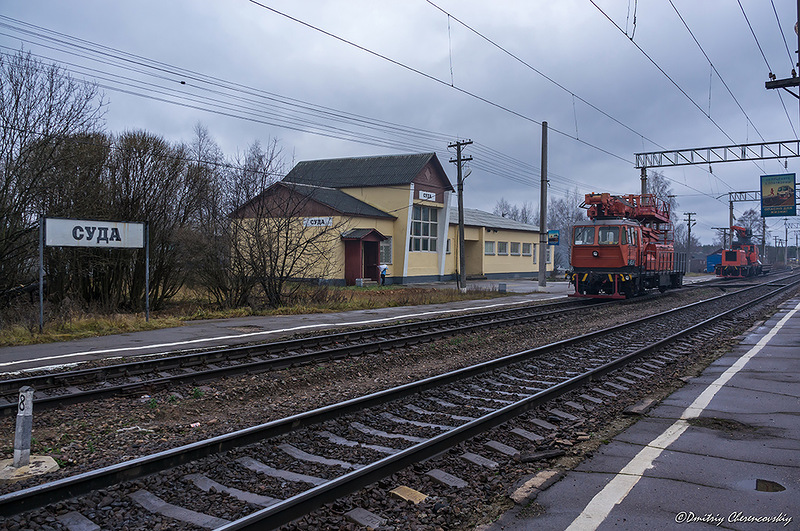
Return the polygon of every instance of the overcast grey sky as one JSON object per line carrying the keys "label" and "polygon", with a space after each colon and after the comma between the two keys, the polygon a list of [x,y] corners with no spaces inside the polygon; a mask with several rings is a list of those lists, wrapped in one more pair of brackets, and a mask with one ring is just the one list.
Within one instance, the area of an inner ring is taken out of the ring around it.
{"label": "overcast grey sky", "polygon": [[[785,0],[594,0],[433,0],[376,1],[372,0],[235,0],[217,1],[195,0],[3,0],[0,21],[0,53],[12,53],[23,47],[48,61],[60,62],[77,77],[97,79],[109,101],[105,127],[110,133],[141,128],[174,141],[191,141],[194,125],[202,122],[229,157],[254,142],[277,139],[289,161],[435,150],[453,182],[456,174],[447,144],[460,138],[475,141],[464,153],[474,157],[465,187],[465,206],[491,211],[501,196],[513,203],[538,203],[542,121],[548,121],[550,193],[605,191],[637,194],[640,181],[633,153],[795,139],[798,126],[798,100],[787,93],[763,88],[771,69],[779,79],[790,77],[797,47],[796,3]],[[729,191],[757,190],[759,175],[795,172],[799,160],[731,163],[709,166],[661,169],[672,182],[680,213],[697,212],[696,232],[704,243],[711,243],[714,227],[727,225]],[[783,220],[770,219],[776,234],[783,235]],[[736,204],[736,215],[758,204]]]}

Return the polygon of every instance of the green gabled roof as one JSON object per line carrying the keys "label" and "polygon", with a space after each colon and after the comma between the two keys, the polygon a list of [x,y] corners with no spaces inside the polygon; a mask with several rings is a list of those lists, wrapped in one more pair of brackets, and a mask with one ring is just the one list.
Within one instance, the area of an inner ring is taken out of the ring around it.
{"label": "green gabled roof", "polygon": [[345,215],[379,218],[385,218],[394,219],[396,216],[391,215],[341,191],[329,188],[293,183],[280,183],[293,191],[309,198],[317,202],[325,205]]}
{"label": "green gabled roof", "polygon": [[329,159],[299,162],[286,176],[282,181],[334,188],[347,188],[401,185],[410,184],[419,174],[427,163],[432,161],[441,175],[449,191],[453,189],[435,153],[423,153],[421,154],[411,154]]}

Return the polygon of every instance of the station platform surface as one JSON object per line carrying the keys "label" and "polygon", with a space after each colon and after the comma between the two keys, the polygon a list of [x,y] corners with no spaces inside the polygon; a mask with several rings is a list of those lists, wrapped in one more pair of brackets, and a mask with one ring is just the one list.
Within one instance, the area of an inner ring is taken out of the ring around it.
{"label": "station platform surface", "polygon": [[[394,307],[331,313],[273,316],[256,316],[227,319],[190,321],[179,327],[96,337],[63,342],[0,348],[0,373],[24,371],[38,368],[60,366],[106,358],[130,358],[136,356],[157,355],[172,352],[178,353],[203,348],[233,346],[262,341],[271,341],[276,338],[325,330],[333,331],[350,326],[380,326],[400,320],[441,317],[453,312],[498,309],[537,301],[544,302],[564,298],[570,290],[567,281],[549,281],[541,288],[536,280],[502,280],[497,281],[469,281],[467,285],[482,290],[497,289],[500,283],[504,283],[509,294],[505,297],[416,306]],[[418,285],[445,289],[456,286],[454,282]]]}
{"label": "station platform surface", "polygon": [[754,530],[800,529],[800,297],[784,303],[771,319],[749,331],[739,345],[721,357],[633,425],[599,448],[591,457],[536,496],[529,497],[491,525],[481,527],[482,531],[563,530],[719,529]]}

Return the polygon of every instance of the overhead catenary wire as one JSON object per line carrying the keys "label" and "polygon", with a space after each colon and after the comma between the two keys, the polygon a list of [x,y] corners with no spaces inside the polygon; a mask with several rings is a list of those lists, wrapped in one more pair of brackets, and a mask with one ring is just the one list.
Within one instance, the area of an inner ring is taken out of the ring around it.
{"label": "overhead catenary wire", "polygon": [[[25,23],[25,27],[24,32],[30,37],[36,37],[52,44],[30,41],[38,46],[96,61],[102,64],[152,76],[156,79],[167,82],[171,88],[117,74],[110,74],[97,69],[62,61],[73,72],[103,80],[102,88],[232,117],[236,117],[295,130],[396,149],[430,149],[432,141],[440,145],[453,137],[444,133],[436,133],[344,112],[229,82],[104,46]],[[297,127],[297,123],[308,123],[309,127],[320,125],[306,119],[297,120],[296,115],[269,115],[274,119],[283,118],[290,121],[278,122],[259,119],[251,104],[256,102],[252,98],[264,99],[275,104],[292,106],[292,112],[314,116],[318,114],[343,123],[355,123],[370,129],[383,130],[427,140],[426,145],[380,141],[368,137],[360,136],[349,131],[320,132],[309,128]],[[204,88],[206,92],[228,97],[225,91],[235,89],[246,96],[233,96],[236,100],[248,103],[245,116],[236,115],[237,110],[221,100],[203,98],[189,92],[207,84],[220,89]],[[510,175],[511,180],[538,188],[538,179],[528,175]],[[511,161],[517,170],[531,171],[531,166],[510,156],[506,156],[504,160]],[[492,149],[491,162],[496,161],[501,152]],[[19,29],[7,23],[0,23],[0,27]],[[98,47],[102,58],[92,57]],[[508,177],[493,168],[493,173],[504,177]],[[0,15],[0,19],[15,20]],[[81,52],[76,52],[72,47],[77,47]],[[573,181],[586,187],[590,185]]]}
{"label": "overhead catenary wire", "polygon": [[[740,0],[736,0],[739,6],[743,16],[765,63],[771,75],[774,73],[765,54],[757,36],[743,7]],[[796,138],[797,135],[787,108],[780,91],[776,91],[782,105],[787,118],[791,126],[793,132]]]}
{"label": "overhead catenary wire", "polygon": [[[536,187],[538,184],[530,172],[529,165],[521,161],[509,162],[507,167],[499,163],[495,164],[499,159],[493,158],[486,162],[482,161],[477,161],[473,164],[476,168],[484,164],[494,170],[493,174],[499,175],[505,177],[504,173],[509,173],[511,180]],[[209,112],[215,112],[239,118],[234,108],[224,106],[218,102],[210,101],[206,104],[213,107],[213,111],[206,108],[201,109]],[[384,143],[368,145],[380,145],[383,147],[391,147],[393,149],[409,149],[410,144],[406,143],[402,144],[399,142],[391,144],[384,140],[379,140]],[[176,83],[175,76],[187,75],[179,71],[170,71],[167,67],[165,70],[169,75],[164,74],[163,79],[169,83]],[[370,137],[366,135],[362,136],[355,135],[348,140],[369,142]],[[196,98],[196,96],[191,96],[196,100],[186,100],[194,108],[200,108],[201,104]],[[189,83],[190,77],[186,76],[187,84],[179,86],[179,89],[187,90],[191,88],[194,83]],[[309,132],[314,125],[312,120],[308,122],[309,129],[296,129],[305,132]],[[183,93],[176,91],[172,94],[176,98],[184,98]],[[346,123],[351,118],[340,116],[339,119]],[[453,135],[441,135],[447,140],[452,139]],[[195,80],[195,84],[198,82],[203,83],[207,82],[205,79]],[[365,122],[375,123],[372,119],[364,118]],[[168,96],[162,94],[160,101],[164,101]],[[140,68],[143,70],[151,67],[148,65],[144,65]],[[149,97],[144,94],[135,94],[141,97]],[[129,93],[135,92],[128,87]],[[106,84],[103,88],[107,88],[111,85]],[[170,100],[169,103],[180,104]],[[338,111],[330,110],[331,114]],[[583,185],[588,188],[592,185]],[[330,132],[321,134],[332,134]],[[340,138],[336,136],[331,136],[334,138]],[[329,111],[322,111],[323,114]],[[107,81],[108,84],[113,81]],[[539,170],[535,168],[534,172]],[[577,183],[579,181],[571,181]],[[267,123],[263,121],[260,123]]]}
{"label": "overhead catenary wire", "polygon": [[[411,66],[353,42],[333,33],[264,4],[255,0],[247,0],[252,4],[276,14],[353,47],[435,82],[441,84],[491,106],[524,120],[541,126],[541,122],[520,112],[456,85],[452,85],[445,80],[424,72]],[[548,130],[571,139],[582,144],[626,163],[633,164],[633,161],[594,144],[577,138],[565,132],[551,126]]]}
{"label": "overhead catenary wire", "polygon": [[669,0],[670,4],[686,30],[688,32],[699,49],[708,62],[713,72],[721,82],[748,122],[761,139],[763,142],[765,139],[739,101],[706,52],[682,15],[675,5],[673,0]]}

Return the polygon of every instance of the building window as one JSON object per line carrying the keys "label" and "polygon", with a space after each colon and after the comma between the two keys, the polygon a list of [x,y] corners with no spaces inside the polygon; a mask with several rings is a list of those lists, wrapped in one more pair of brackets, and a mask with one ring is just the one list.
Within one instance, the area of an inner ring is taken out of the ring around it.
{"label": "building window", "polygon": [[537,265],[538,259],[537,244],[533,244],[533,263]]}
{"label": "building window", "polygon": [[518,256],[520,255],[520,243],[518,242],[511,242],[510,247],[511,245],[511,255]]}
{"label": "building window", "polygon": [[508,255],[508,242],[497,242],[497,254],[500,255]]}
{"label": "building window", "polygon": [[495,242],[493,241],[485,241],[485,255],[494,255],[495,253]]}
{"label": "building window", "polygon": [[522,243],[522,255],[525,256],[531,256],[532,254],[532,244],[530,243]]}
{"label": "building window", "polygon": [[413,205],[410,241],[410,251],[437,251],[438,224],[438,209],[430,207],[418,205]]}
{"label": "building window", "polygon": [[552,263],[553,254],[554,248],[553,246],[548,246],[548,248],[546,252],[546,263],[548,264]]}
{"label": "building window", "polygon": [[451,239],[448,238],[446,244],[446,254],[451,254]]}
{"label": "building window", "polygon": [[385,240],[381,241],[379,246],[380,264],[392,264],[392,238],[390,237]]}

